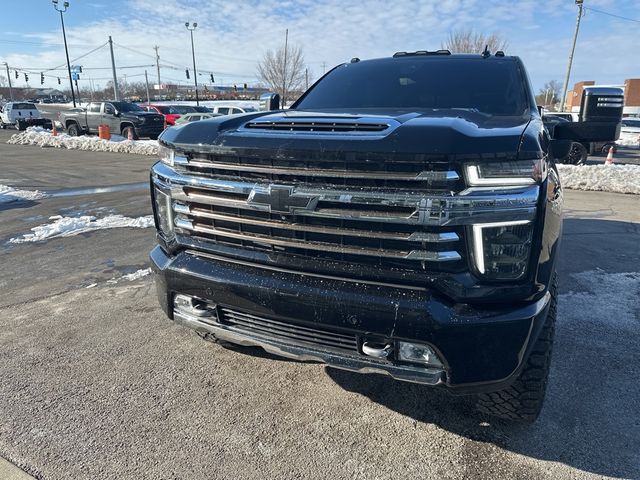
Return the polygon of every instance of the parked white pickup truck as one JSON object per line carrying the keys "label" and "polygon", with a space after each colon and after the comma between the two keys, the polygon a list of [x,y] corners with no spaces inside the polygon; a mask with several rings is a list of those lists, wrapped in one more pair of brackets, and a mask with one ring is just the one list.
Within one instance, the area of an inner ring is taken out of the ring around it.
{"label": "parked white pickup truck", "polygon": [[33,103],[23,102],[9,102],[0,106],[0,128],[4,129],[8,126],[14,126],[19,130],[24,130],[29,126],[42,126],[46,128],[52,128],[51,120],[44,118]]}

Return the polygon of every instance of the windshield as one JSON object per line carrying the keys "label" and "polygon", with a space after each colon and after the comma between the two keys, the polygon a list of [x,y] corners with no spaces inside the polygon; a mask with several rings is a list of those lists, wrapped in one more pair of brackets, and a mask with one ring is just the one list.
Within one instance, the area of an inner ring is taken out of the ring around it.
{"label": "windshield", "polygon": [[522,115],[529,109],[524,77],[515,61],[508,59],[495,59],[443,57],[405,57],[352,63],[339,66],[325,77],[295,105],[296,109],[310,110],[325,109],[391,109],[403,111],[442,109],[470,109],[492,115],[503,115],[517,116]]}
{"label": "windshield", "polygon": [[111,102],[118,111],[123,112],[144,112],[145,110],[137,104],[125,102]]}
{"label": "windshield", "polygon": [[30,103],[14,103],[11,107],[15,110],[35,110],[37,109],[35,105]]}
{"label": "windshield", "polygon": [[173,114],[181,114],[192,113],[196,112],[195,108],[190,106],[184,105],[174,105],[170,107],[172,115]]}

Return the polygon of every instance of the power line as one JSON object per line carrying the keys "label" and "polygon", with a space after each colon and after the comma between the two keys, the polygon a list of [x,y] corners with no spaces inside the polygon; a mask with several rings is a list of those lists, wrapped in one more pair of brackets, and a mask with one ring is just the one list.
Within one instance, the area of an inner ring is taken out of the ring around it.
{"label": "power line", "polygon": [[634,19],[627,17],[611,13],[596,9],[591,7],[585,6],[584,9],[605,15],[613,17],[624,20],[640,23],[640,20]]}

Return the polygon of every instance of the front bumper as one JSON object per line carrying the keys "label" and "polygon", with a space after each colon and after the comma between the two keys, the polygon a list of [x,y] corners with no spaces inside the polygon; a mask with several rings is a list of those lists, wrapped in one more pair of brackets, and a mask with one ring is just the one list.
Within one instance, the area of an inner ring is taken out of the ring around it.
{"label": "front bumper", "polygon": [[[182,251],[172,257],[157,246],[150,254],[161,306],[170,318],[201,333],[237,344],[259,346],[272,353],[293,359],[318,361],[333,367],[354,371],[385,373],[399,380],[447,387],[455,393],[471,393],[498,390],[510,384],[518,374],[545,320],[549,303],[549,293],[534,303],[480,308],[464,304],[452,303],[425,289],[315,275],[239,262],[194,251]],[[284,324],[310,329],[318,328],[355,336],[360,345],[365,340],[378,340],[382,342],[407,341],[426,343],[434,347],[445,363],[442,369],[365,356],[360,348],[355,352],[346,352],[302,342],[240,332],[224,324],[180,311],[174,312],[173,297],[178,294],[193,296],[216,308],[230,308],[261,318],[273,319]]]}
{"label": "front bumper", "polygon": [[139,124],[135,128],[137,135],[141,137],[155,136],[159,136],[164,130],[164,124],[155,125]]}

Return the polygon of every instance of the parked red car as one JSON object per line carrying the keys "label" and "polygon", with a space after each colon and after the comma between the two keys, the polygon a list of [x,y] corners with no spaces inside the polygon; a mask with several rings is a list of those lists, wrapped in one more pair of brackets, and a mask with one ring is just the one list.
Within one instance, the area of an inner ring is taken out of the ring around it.
{"label": "parked red car", "polygon": [[196,112],[195,108],[187,105],[168,105],[146,104],[139,105],[146,110],[150,112],[156,112],[162,114],[165,118],[167,125],[171,126],[175,125],[175,120],[179,118],[183,114]]}

